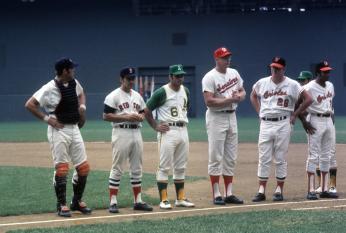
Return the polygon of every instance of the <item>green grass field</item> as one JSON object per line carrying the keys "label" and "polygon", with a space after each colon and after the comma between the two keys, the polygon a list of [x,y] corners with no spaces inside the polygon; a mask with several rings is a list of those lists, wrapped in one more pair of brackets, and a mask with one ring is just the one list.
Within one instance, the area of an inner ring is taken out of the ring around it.
{"label": "green grass field", "polygon": [[279,232],[284,233],[313,233],[326,232],[341,233],[345,232],[346,223],[344,220],[346,217],[346,212],[342,211],[285,211],[273,210],[271,211],[264,211],[240,213],[234,213],[180,218],[149,221],[141,221],[125,222],[110,224],[103,224],[83,225],[66,228],[20,230],[8,232],[44,233],[56,232],[91,233],[108,233],[112,232],[123,233],[164,233],[168,232],[172,233],[176,232],[203,233],[217,232],[218,233],[237,233],[241,232],[252,233],[275,233]]}
{"label": "green grass field", "polygon": [[[46,132],[47,127],[43,122],[37,121],[31,122],[0,122],[0,142],[38,142],[47,141]],[[111,128],[110,123],[102,121],[87,121],[85,127],[81,130],[85,141],[110,141],[111,137]],[[257,118],[247,118],[238,116],[238,122],[239,142],[253,142],[257,144],[259,127],[259,123]],[[204,119],[190,119],[189,127],[188,125],[190,141],[207,141],[207,137]],[[337,143],[346,143],[346,117],[336,117]],[[294,133],[290,142],[299,143],[306,143],[306,135],[304,130],[302,129],[300,121],[297,121],[295,127]],[[145,121],[142,129],[142,133],[144,141],[156,141],[156,134]]]}
{"label": "green grass field", "polygon": [[[53,169],[47,168],[15,167],[0,167],[0,190],[8,190],[5,192],[1,192],[0,205],[0,216],[16,215],[51,212],[55,212],[55,193],[52,185]],[[109,172],[101,171],[93,171],[89,174],[84,199],[92,209],[103,209],[108,208],[109,203],[108,182]],[[132,195],[132,191],[128,174],[126,174],[122,177],[118,199],[119,207],[131,207],[133,202]],[[145,190],[149,188],[156,187],[156,179],[154,174],[143,174],[143,200],[151,204],[158,204],[159,200],[158,196],[154,198],[145,194]],[[72,172],[70,172],[67,189],[67,200],[71,200],[72,194],[72,183],[71,185]],[[198,177],[188,177],[187,182],[202,179]]]}

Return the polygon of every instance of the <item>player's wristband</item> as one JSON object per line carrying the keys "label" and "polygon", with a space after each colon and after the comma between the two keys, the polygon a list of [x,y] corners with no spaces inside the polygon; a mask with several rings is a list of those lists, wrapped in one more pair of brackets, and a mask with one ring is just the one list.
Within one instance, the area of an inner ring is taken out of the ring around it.
{"label": "player's wristband", "polygon": [[84,110],[86,110],[86,105],[84,104],[82,104],[78,107],[81,108]]}
{"label": "player's wristband", "polygon": [[48,123],[50,116],[46,115],[45,115],[43,119],[43,121],[47,122]]}

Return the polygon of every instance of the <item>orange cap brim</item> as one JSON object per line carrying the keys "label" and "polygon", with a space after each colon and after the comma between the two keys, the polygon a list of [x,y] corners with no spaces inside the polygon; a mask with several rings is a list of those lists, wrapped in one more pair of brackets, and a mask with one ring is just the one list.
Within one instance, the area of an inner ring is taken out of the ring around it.
{"label": "orange cap brim", "polygon": [[321,71],[329,71],[333,69],[330,67],[324,67],[319,70]]}
{"label": "orange cap brim", "polygon": [[284,66],[278,63],[271,63],[270,66],[273,67],[281,69],[285,67]]}

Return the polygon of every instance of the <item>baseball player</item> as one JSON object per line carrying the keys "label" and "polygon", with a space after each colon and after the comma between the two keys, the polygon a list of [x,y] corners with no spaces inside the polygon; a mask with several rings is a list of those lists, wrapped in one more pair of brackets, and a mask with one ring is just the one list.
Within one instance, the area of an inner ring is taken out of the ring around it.
{"label": "baseball player", "polygon": [[[189,141],[187,128],[188,120],[187,115],[189,104],[189,91],[183,84],[185,72],[181,64],[169,66],[169,76],[170,82],[155,91],[151,97],[147,102],[147,106],[145,110],[145,115],[148,122],[152,128],[158,132],[158,143],[160,159],[159,166],[156,177],[158,189],[160,197],[160,203],[159,205],[161,209],[171,209],[172,207],[169,201],[167,191],[169,170],[173,167],[173,176],[176,192],[176,196],[175,207],[194,207],[194,204],[185,197],[184,185],[187,162],[187,158],[189,151]],[[159,123],[153,118],[152,111],[156,110]]]}
{"label": "baseball player", "polygon": [[[259,116],[260,120],[260,129],[258,146],[259,150],[259,161],[258,168],[259,188],[257,193],[251,201],[258,202],[266,200],[265,192],[266,186],[270,172],[270,167],[273,157],[276,166],[275,169],[277,184],[273,197],[273,201],[283,201],[283,188],[285,179],[287,175],[287,163],[286,159],[287,155],[289,142],[291,133],[296,117],[310,105],[312,101],[311,96],[300,86],[298,82],[289,78],[284,76],[286,64],[285,60],[280,57],[274,57],[270,65],[271,71],[271,76],[263,78],[256,82],[253,87],[250,98],[252,104]],[[303,101],[296,110],[294,110],[295,104],[301,94]]]}
{"label": "baseball player", "polygon": [[[43,86],[26,102],[25,107],[35,116],[48,124],[47,136],[49,141],[55,168],[53,181],[57,199],[57,215],[64,217],[71,217],[71,210],[77,210],[84,214],[90,214],[91,210],[82,200],[83,193],[86,185],[87,178],[90,168],[87,157],[83,140],[79,129],[84,125],[85,119],[85,95],[82,87],[78,81],[74,78],[76,65],[70,58],[62,58],[56,62],[55,66],[56,74],[55,78]],[[66,203],[66,184],[70,160],[75,168],[72,180],[74,193],[71,204],[69,209]],[[40,110],[40,107],[44,108],[46,113]]]}
{"label": "baseball player", "polygon": [[297,80],[301,85],[302,86],[303,86],[308,83],[313,79],[313,74],[309,71],[301,71],[297,79]]}
{"label": "baseball player", "polygon": [[[337,198],[337,194],[333,192],[328,192],[328,174],[330,170],[331,162],[331,155],[333,148],[335,145],[335,130],[332,117],[333,115],[333,108],[332,104],[335,93],[333,84],[327,80],[329,80],[329,74],[332,69],[326,60],[316,65],[316,79],[304,86],[304,87],[310,94],[312,96],[313,102],[307,109],[308,115],[307,120],[311,125],[313,129],[312,133],[308,134],[308,146],[309,144],[308,156],[306,164],[306,168],[308,177],[308,190],[307,199],[313,200],[318,199],[315,192],[314,181],[316,167],[319,165],[321,176],[321,187],[320,198]],[[336,168],[336,162],[333,158],[333,168]]]}
{"label": "baseball player", "polygon": [[133,209],[135,210],[152,211],[154,209],[146,203],[142,201],[141,194],[142,165],[143,143],[140,127],[145,115],[143,111],[146,105],[140,94],[132,89],[135,78],[135,69],[130,67],[126,67],[121,70],[120,75],[121,86],[106,96],[104,103],[104,107],[103,120],[111,122],[113,128],[112,133],[112,149],[113,153],[112,162],[112,166],[109,178],[109,186],[110,202],[109,213],[119,213],[118,207],[117,196],[121,178],[123,173],[124,165],[128,159],[130,166],[130,179],[133,191],[134,199],[134,204]]}
{"label": "baseball player", "polygon": [[[205,103],[207,107],[206,116],[206,126],[208,137],[209,158],[208,167],[208,172],[211,182],[213,197],[213,203],[216,205],[226,205],[224,203],[243,204],[243,200],[235,196],[232,191],[233,179],[238,150],[238,138],[237,119],[235,113],[238,103],[244,100],[246,93],[243,87],[243,81],[237,70],[229,68],[231,57],[231,53],[226,47],[221,47],[214,51],[214,57],[216,66],[205,75],[202,80],[202,89]],[[222,197],[219,186],[219,180],[221,175],[223,176],[225,188],[224,198]]]}

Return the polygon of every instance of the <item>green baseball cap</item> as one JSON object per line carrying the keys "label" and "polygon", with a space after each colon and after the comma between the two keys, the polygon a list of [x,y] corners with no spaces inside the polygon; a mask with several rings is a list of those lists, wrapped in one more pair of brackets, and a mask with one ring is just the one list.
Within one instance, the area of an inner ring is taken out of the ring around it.
{"label": "green baseball cap", "polygon": [[313,74],[309,71],[301,71],[298,78],[296,79],[301,80],[311,80],[313,78]]}
{"label": "green baseball cap", "polygon": [[171,65],[169,68],[169,74],[176,75],[186,74],[186,73],[183,69],[183,65],[179,64],[175,64],[177,65]]}

